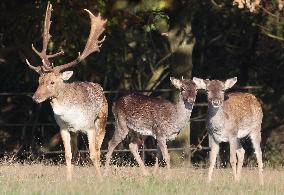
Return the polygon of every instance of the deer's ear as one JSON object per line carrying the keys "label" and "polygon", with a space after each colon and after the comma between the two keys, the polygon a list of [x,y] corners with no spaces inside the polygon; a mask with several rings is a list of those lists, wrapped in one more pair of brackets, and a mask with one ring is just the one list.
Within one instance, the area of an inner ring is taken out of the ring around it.
{"label": "deer's ear", "polygon": [[64,71],[61,75],[62,80],[66,81],[70,79],[73,74],[73,71]]}
{"label": "deer's ear", "polygon": [[170,80],[173,85],[178,89],[180,89],[182,85],[182,82],[180,80],[173,77],[170,77]]}
{"label": "deer's ear", "polygon": [[206,89],[206,84],[204,80],[199,78],[193,77],[193,81],[196,85],[198,89]]}
{"label": "deer's ear", "polygon": [[233,78],[227,79],[224,84],[224,86],[225,90],[226,90],[234,86],[237,81],[237,77],[235,77]]}

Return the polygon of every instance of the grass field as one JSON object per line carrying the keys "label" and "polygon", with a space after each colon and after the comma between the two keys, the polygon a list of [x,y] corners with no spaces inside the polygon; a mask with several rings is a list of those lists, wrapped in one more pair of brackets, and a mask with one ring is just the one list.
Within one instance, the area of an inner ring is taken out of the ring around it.
{"label": "grass field", "polygon": [[258,176],[256,168],[245,168],[243,174],[241,182],[237,183],[232,180],[231,169],[222,169],[216,170],[213,174],[214,181],[209,185],[206,181],[207,169],[182,168],[174,169],[168,172],[166,169],[161,168],[157,174],[143,178],[140,173],[139,168],[135,167],[112,168],[111,173],[108,177],[103,177],[101,181],[95,176],[93,167],[74,167],[74,176],[71,182],[66,181],[64,166],[48,166],[40,164],[30,165],[22,165],[14,164],[12,165],[0,165],[0,194],[129,194],[133,195],[148,194],[204,194],[284,194],[284,169],[279,170],[267,168],[264,171],[264,186],[258,186]]}

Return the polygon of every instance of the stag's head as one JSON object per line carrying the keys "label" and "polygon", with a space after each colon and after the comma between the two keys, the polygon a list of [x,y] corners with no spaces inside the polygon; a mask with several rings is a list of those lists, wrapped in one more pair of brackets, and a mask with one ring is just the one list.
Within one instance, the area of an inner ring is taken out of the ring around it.
{"label": "stag's head", "polygon": [[180,80],[173,77],[170,77],[171,82],[175,87],[176,88],[180,91],[181,97],[187,106],[189,108],[192,110],[196,99],[198,88],[196,84],[192,80],[186,79],[182,79]]}
{"label": "stag's head", "polygon": [[210,106],[217,108],[223,105],[225,97],[225,91],[230,88],[234,86],[234,85],[237,81],[237,77],[232,78],[225,80],[227,81],[214,80],[210,80],[208,79],[204,80],[199,78],[195,78],[194,76],[193,80],[200,89],[205,89],[207,94],[207,98]]}
{"label": "stag's head", "polygon": [[102,19],[100,15],[94,16],[89,10],[85,9],[85,11],[89,14],[91,21],[91,28],[87,42],[84,50],[81,54],[79,51],[78,57],[74,60],[68,63],[56,66],[52,65],[54,64],[50,62],[50,59],[64,54],[63,49],[57,53],[53,54],[47,54],[48,43],[51,37],[49,33],[50,26],[51,22],[51,16],[52,6],[49,2],[48,4],[45,16],[44,25],[43,36],[42,51],[38,51],[32,44],[33,51],[41,58],[42,64],[38,66],[32,66],[28,60],[26,60],[29,67],[40,75],[39,80],[39,84],[38,88],[33,97],[34,100],[39,103],[44,101],[48,99],[56,98],[56,97],[60,91],[60,88],[64,82],[65,82],[72,76],[73,72],[71,71],[63,71],[76,65],[86,58],[86,57],[92,53],[100,50],[101,44],[105,39],[105,35],[102,39],[99,39],[105,28],[104,28],[106,21]]}
{"label": "stag's head", "polygon": [[42,74],[39,78],[38,84],[39,83],[38,87],[32,98],[35,102],[40,103],[48,99],[50,99],[50,100],[57,97],[60,92],[62,92],[63,88],[62,85],[63,85],[65,81],[69,80],[69,78],[73,75],[73,71],[65,71],[63,72],[58,74],[52,73],[54,72],[47,73],[43,75]]}

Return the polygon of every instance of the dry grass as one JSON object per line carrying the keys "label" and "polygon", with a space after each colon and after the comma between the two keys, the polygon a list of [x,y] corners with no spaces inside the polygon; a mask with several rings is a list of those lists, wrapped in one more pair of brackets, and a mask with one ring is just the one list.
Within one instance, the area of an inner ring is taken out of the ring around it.
{"label": "dry grass", "polygon": [[265,185],[262,187],[258,185],[258,177],[256,168],[251,169],[247,168],[244,170],[241,182],[237,183],[233,182],[230,169],[222,169],[214,171],[214,181],[210,184],[206,184],[206,179],[207,169],[185,169],[187,168],[172,169],[169,173],[164,169],[160,169],[159,173],[153,176],[146,177],[142,177],[138,168],[136,167],[112,168],[112,173],[108,176],[99,181],[94,174],[94,167],[75,167],[74,172],[74,179],[70,182],[66,181],[65,174],[65,166],[48,166],[40,164],[30,165],[21,165],[15,164],[13,165],[0,165],[0,194],[138,194],[221,194],[283,194],[284,190],[284,170],[270,169],[266,168],[264,173],[265,179]]}

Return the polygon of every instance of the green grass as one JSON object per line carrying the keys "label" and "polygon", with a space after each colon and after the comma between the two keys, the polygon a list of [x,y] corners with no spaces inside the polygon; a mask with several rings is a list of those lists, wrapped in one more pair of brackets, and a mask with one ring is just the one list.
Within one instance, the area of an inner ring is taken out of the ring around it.
{"label": "green grass", "polygon": [[[11,165],[0,165],[0,194],[124,194],[138,195],[143,194],[176,194],[244,194],[284,194],[284,169],[279,170],[266,168],[264,171],[264,186],[258,186],[258,176],[256,168],[245,168],[243,171],[241,182],[235,183],[232,178],[231,169],[223,169],[215,170],[213,174],[213,182],[210,184],[206,183],[207,169],[180,168],[170,170],[169,172],[165,169],[161,168],[157,174],[146,177],[142,177],[139,168],[135,167],[112,168],[108,177],[103,177],[100,181],[95,175],[95,169],[92,167],[75,167],[72,181],[66,181],[64,166],[48,166],[40,164],[30,165],[21,165],[15,164]],[[149,171],[153,170],[149,168]]]}

